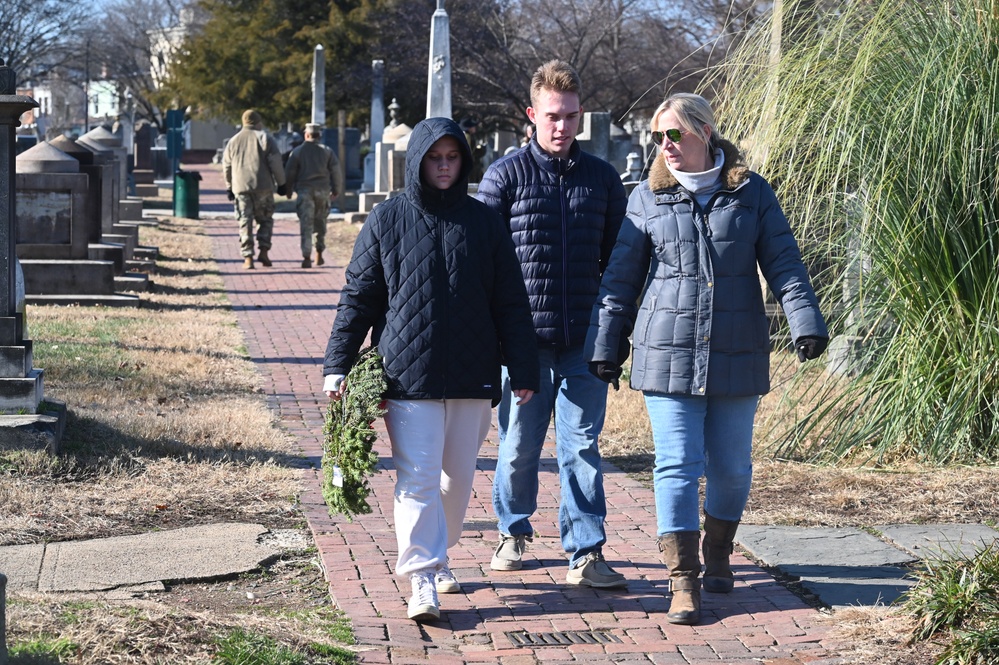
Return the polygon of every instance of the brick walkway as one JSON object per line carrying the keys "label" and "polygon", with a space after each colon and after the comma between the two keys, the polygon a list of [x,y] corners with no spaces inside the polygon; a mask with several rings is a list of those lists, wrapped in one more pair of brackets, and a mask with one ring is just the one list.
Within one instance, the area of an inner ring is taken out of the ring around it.
{"label": "brick walkway", "polygon": [[[449,554],[464,593],[441,596],[441,620],[419,625],[406,618],[409,583],[398,584],[392,572],[396,551],[391,514],[394,476],[385,432],[375,446],[382,458],[381,471],[372,478],[372,513],[350,522],[329,516],[321,496],[319,476],[323,418],[327,400],[321,392],[321,364],[343,276],[343,264],[301,270],[296,219],[283,216],[275,224],[272,268],[242,269],[237,230],[217,166],[193,166],[202,172],[200,211],[253,362],[258,364],[269,405],[316,469],[305,472],[302,504],[325,568],[332,598],[351,618],[363,663],[407,663],[433,661],[439,665],[475,662],[515,665],[567,661],[673,664],[829,664],[842,662],[829,654],[828,629],[819,615],[742,555],[735,554],[736,589],[729,595],[704,594],[703,622],[693,627],[670,625],[663,616],[668,605],[665,572],[656,552],[653,493],[611,465],[604,470],[608,507],[606,559],[630,580],[627,591],[595,590],[564,585],[567,559],[560,546],[557,526],[558,476],[550,445],[543,460],[538,512],[533,521],[540,536],[529,546],[523,571],[495,573],[488,566],[498,536],[489,498],[496,453],[495,430],[484,445],[462,540]],[[533,641],[550,639],[551,645],[533,645]]]}

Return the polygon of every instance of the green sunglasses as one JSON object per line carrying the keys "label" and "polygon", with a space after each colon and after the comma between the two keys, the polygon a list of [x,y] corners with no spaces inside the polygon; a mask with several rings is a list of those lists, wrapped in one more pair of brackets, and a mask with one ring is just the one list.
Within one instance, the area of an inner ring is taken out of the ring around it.
{"label": "green sunglasses", "polygon": [[680,142],[684,133],[679,129],[673,128],[671,129],[667,129],[663,131],[652,131],[651,136],[652,140],[657,146],[661,146],[665,138],[668,138],[672,143],[676,143]]}

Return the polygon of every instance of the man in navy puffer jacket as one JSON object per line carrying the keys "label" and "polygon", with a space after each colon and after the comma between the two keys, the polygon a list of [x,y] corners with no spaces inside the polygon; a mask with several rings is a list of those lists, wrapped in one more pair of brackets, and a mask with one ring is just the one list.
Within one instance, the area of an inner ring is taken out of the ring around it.
{"label": "man in navy puffer jacket", "polygon": [[478,188],[478,198],[501,215],[510,228],[528,292],[541,359],[541,389],[527,405],[512,404],[505,390],[498,414],[500,443],[492,499],[499,523],[500,541],[491,563],[493,570],[520,570],[526,541],[534,535],[530,520],[537,507],[539,463],[546,433],[554,411],[561,490],[559,521],[563,547],[570,556],[567,583],[597,587],[625,586],[627,580],[604,561],[601,551],[606,538],[604,524],[606,513],[598,440],[604,421],[608,385],[589,373],[582,351],[591,311],[626,208],[627,196],[619,175],[609,163],[582,151],[575,137],[581,116],[579,76],[567,63],[555,59],[539,67],[532,80],[529,118],[538,128],[529,144],[492,164]]}

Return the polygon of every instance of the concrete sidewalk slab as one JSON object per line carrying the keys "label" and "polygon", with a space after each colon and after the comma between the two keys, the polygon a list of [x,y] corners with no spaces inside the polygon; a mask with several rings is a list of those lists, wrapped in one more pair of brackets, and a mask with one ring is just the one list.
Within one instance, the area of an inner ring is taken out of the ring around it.
{"label": "concrete sidewalk slab", "polygon": [[229,523],[208,525],[111,538],[53,543],[45,545],[11,546],[0,548],[0,570],[8,576],[12,589],[25,588],[49,592],[91,592],[149,583],[212,578],[247,572],[256,568],[277,556],[279,551],[260,544],[259,539],[269,530],[260,524]]}
{"label": "concrete sidewalk slab", "polygon": [[999,532],[985,525],[971,524],[933,524],[917,525],[896,524],[873,527],[895,545],[920,558],[942,558],[946,559],[955,557],[970,558],[983,549],[995,545],[999,539]]}
{"label": "concrete sidewalk slab", "polygon": [[844,606],[889,604],[897,600],[912,584],[906,578],[910,566],[918,561],[916,557],[857,528],[807,528],[783,526],[763,526],[741,525],[736,541],[759,560],[793,579],[800,580],[803,588],[820,599],[822,603],[834,608]]}
{"label": "concrete sidewalk slab", "polygon": [[30,544],[0,547],[0,571],[8,577],[7,588],[12,591],[22,588],[36,588],[45,546],[44,544]]}

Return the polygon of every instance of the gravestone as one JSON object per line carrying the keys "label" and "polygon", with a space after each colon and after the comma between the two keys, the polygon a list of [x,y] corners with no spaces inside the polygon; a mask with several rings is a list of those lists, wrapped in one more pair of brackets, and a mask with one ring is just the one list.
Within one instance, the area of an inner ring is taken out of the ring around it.
{"label": "gravestone", "polygon": [[120,138],[113,133],[106,127],[101,125],[80,136],[77,142],[88,147],[98,150],[105,150],[111,152],[117,163],[118,173],[118,182],[115,201],[123,199],[127,196],[126,188],[128,180],[128,153]]}
{"label": "gravestone", "polygon": [[626,168],[627,156],[634,148],[631,135],[612,123],[610,113],[602,112],[588,112],[583,114],[580,131],[576,137],[583,150],[609,162],[620,172]]}
{"label": "gravestone", "polygon": [[[153,165],[151,150],[155,142],[156,129],[150,124],[141,122],[135,133],[135,159],[134,166],[137,173],[140,171],[152,171]],[[137,182],[146,182],[145,180],[139,179],[137,174]],[[147,181],[152,183],[152,177]]]}
{"label": "gravestone", "polygon": [[[17,157],[16,189],[19,203],[16,216],[18,242],[16,249],[24,275],[27,302],[31,304],[75,304],[138,305],[137,297],[117,295],[116,267],[114,261],[91,259],[89,238],[99,231],[100,220],[87,215],[88,176],[80,171],[80,164],[77,160],[48,143],[43,143]],[[126,245],[123,255],[134,251],[135,240],[129,235],[109,236]],[[140,286],[130,290],[142,290],[138,279],[126,279],[125,284]],[[102,232],[99,236],[105,241],[110,237]]]}
{"label": "gravestone", "polygon": [[314,49],[313,67],[312,76],[312,118],[311,122],[324,127],[326,121],[325,100],[325,55],[323,45],[317,45]]}
{"label": "gravestone", "polygon": [[641,177],[642,171],[642,163],[639,153],[632,151],[627,155],[625,171],[620,174],[620,176],[625,185],[632,185],[632,188],[637,185]]}
{"label": "gravestone", "polygon": [[608,160],[610,153],[611,114],[604,112],[597,113],[585,112],[583,117],[580,130],[576,138],[583,150],[604,160]]}
{"label": "gravestone", "polygon": [[377,144],[381,142],[384,129],[384,60],[372,60],[372,94],[370,114],[371,118],[369,128],[369,152],[365,155],[363,165],[363,181],[360,192],[370,192],[375,190],[375,165]]}
{"label": "gravestone", "polygon": [[340,155],[339,134],[339,128],[327,128],[323,130],[321,141],[336,153],[341,165],[345,171],[345,178],[344,185],[345,189],[358,189],[362,183],[363,175],[360,153],[361,134],[359,129],[347,127],[344,132],[344,155]]}
{"label": "gravestone", "polygon": [[113,216],[114,194],[112,184],[115,166],[108,153],[95,151],[63,135],[48,142],[49,145],[77,160],[80,171],[88,176],[88,194],[86,206],[86,215],[92,220],[97,220],[92,226],[88,241],[92,243],[100,242],[103,229],[105,225],[109,228],[113,227]]}
{"label": "gravestone", "polygon": [[444,7],[444,0],[438,0],[436,10],[432,16],[428,70],[427,103],[426,117],[452,117],[451,68],[449,26],[449,19]]}
{"label": "gravestone", "polygon": [[[91,233],[88,238],[88,259],[112,261],[115,265],[115,280],[119,291],[146,291],[149,287],[149,277],[143,272],[150,272],[154,269],[158,248],[139,246],[138,227],[155,223],[142,220],[133,221],[121,220],[116,224],[109,222],[113,217],[112,209],[115,204],[112,192],[115,166],[108,153],[95,151],[61,135],[48,143],[77,160],[80,166],[80,171],[88,175],[88,187],[85,209],[88,220],[96,220],[97,224],[90,224]],[[106,234],[103,230],[105,224],[109,224],[115,233]],[[132,201],[117,201],[119,211]],[[141,219],[141,201],[139,201],[139,215]]]}
{"label": "gravestone", "polygon": [[18,199],[18,208],[16,213],[18,258],[22,261],[33,259],[87,259],[87,244],[100,236],[99,218],[87,216],[88,176],[80,172],[80,162],[48,143],[43,142],[16,157],[17,174],[15,187]]}
{"label": "gravestone", "polygon": [[[17,288],[15,165],[15,129],[22,114],[39,106],[32,98],[14,94],[16,90],[16,73],[0,60],[0,414],[14,412],[36,414],[43,396],[43,370],[32,368],[32,343],[25,338],[24,312],[19,307]],[[7,431],[0,431],[0,436],[12,438]],[[0,430],[5,429],[5,423],[0,422]]]}
{"label": "gravestone", "polygon": [[[389,106],[390,118],[390,125],[382,132],[382,140],[376,145],[375,166],[375,191],[370,193],[361,193],[359,197],[359,212],[369,212],[378,203],[389,197],[392,191],[390,186],[401,178],[390,178],[390,170],[398,158],[393,154],[401,151],[395,149],[397,144],[412,133],[412,128],[400,121],[398,115],[401,107],[394,98]],[[402,156],[404,161],[404,152]]]}

